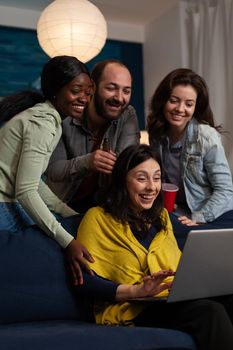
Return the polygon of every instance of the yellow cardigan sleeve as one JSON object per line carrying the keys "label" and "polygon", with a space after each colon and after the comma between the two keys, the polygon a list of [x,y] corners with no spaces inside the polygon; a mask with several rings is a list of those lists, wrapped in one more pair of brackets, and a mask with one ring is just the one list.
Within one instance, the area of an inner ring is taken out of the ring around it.
{"label": "yellow cardigan sleeve", "polygon": [[[148,272],[146,259],[147,251],[137,240],[131,232],[129,225],[120,223],[109,214],[104,212],[102,208],[96,207],[89,210],[84,217],[79,227],[77,238],[89,251],[92,255],[95,261],[90,266],[93,271],[100,276],[118,283],[127,283],[129,284],[141,282],[146,271]],[[140,270],[143,264],[144,269]]]}

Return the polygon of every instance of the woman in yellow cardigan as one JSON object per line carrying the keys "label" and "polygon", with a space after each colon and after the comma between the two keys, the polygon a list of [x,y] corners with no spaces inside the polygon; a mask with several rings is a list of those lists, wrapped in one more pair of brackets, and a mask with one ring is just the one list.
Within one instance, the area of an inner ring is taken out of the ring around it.
{"label": "woman in yellow cardigan", "polygon": [[[179,329],[190,333],[196,342],[198,349],[208,350],[219,349],[233,349],[233,325],[222,302],[210,300],[200,300],[168,304],[164,302],[152,303],[133,303],[130,299],[141,297],[153,296],[162,297],[167,295],[181,254],[174,236],[168,213],[163,207],[163,202],[161,192],[161,166],[158,157],[148,145],[140,145],[127,147],[120,155],[115,165],[112,175],[112,181],[108,189],[101,197],[101,206],[90,209],[83,218],[78,231],[78,240],[87,247],[95,261],[90,267],[98,277],[96,282],[85,282],[81,292],[87,294],[96,300],[94,309],[95,319],[97,324],[149,326]],[[224,298],[223,303],[227,302],[232,305],[232,296]],[[107,297],[107,287],[110,292],[113,300]],[[106,284],[106,280],[113,281]],[[95,283],[99,284],[97,289]]]}

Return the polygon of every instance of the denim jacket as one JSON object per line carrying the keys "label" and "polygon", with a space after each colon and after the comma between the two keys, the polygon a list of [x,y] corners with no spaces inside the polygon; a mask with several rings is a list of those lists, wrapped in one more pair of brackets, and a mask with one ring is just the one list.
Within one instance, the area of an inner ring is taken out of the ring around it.
{"label": "denim jacket", "polygon": [[[192,219],[198,222],[210,222],[227,211],[233,209],[233,193],[232,176],[221,140],[219,133],[214,128],[204,124],[198,123],[193,117],[187,128],[186,138],[180,160],[181,177],[183,181],[187,204],[192,214]],[[160,149],[162,153],[161,145]]]}

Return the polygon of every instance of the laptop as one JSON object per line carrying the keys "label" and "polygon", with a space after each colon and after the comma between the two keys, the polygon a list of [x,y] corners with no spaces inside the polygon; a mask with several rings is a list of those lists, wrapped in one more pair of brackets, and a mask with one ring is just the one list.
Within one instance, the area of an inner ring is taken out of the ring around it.
{"label": "laptop", "polygon": [[167,303],[189,300],[233,294],[233,228],[231,229],[224,229],[194,230],[189,232],[183,251],[174,279],[170,292],[167,298],[138,298],[137,300],[150,301],[162,301],[165,299]]}

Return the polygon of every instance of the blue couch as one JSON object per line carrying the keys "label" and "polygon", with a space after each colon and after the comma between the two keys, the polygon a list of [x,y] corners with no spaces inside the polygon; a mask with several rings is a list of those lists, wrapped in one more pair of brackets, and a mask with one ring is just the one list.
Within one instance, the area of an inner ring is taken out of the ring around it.
{"label": "blue couch", "polygon": [[[191,336],[179,331],[153,328],[119,327],[100,326],[96,325],[89,320],[85,302],[75,295],[70,284],[63,252],[59,245],[34,226],[22,232],[14,234],[4,231],[0,232],[0,350],[7,350],[65,350],[69,349],[86,350],[98,349],[105,350],[125,349],[140,350],[164,349],[175,350],[194,350],[195,346]],[[66,220],[62,224],[75,234],[76,228],[75,221]]]}

